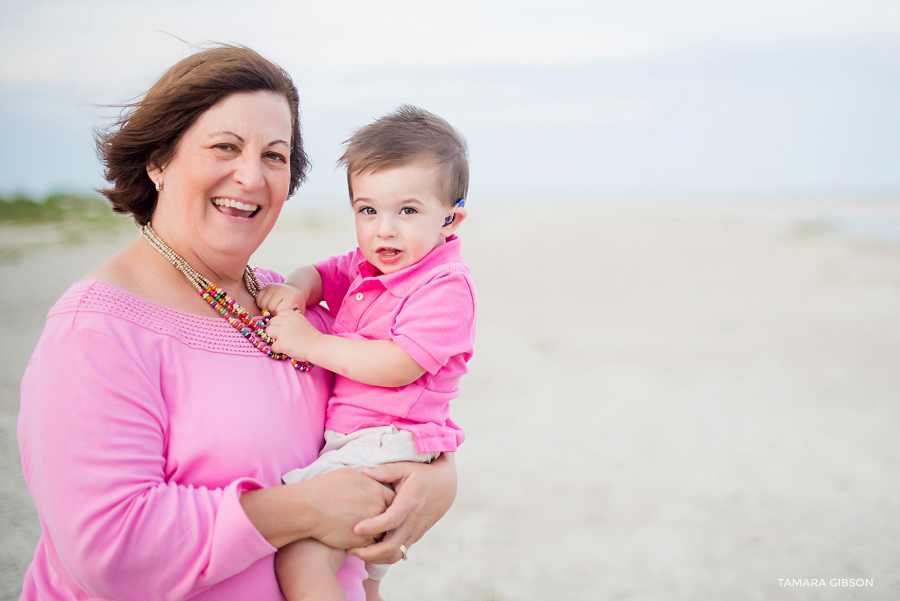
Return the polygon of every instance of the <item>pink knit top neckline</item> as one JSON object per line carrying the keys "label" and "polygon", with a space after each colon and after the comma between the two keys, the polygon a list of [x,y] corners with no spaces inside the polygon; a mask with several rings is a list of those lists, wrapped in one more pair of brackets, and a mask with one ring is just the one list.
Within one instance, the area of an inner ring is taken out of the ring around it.
{"label": "pink knit top neckline", "polygon": [[[124,320],[147,330],[174,337],[187,346],[213,352],[240,355],[262,355],[248,341],[223,318],[212,313],[207,317],[185,312],[160,305],[134,295],[116,286],[100,280],[85,280],[72,285],[69,289],[49,311],[48,317],[69,313],[99,313]],[[274,281],[281,281],[267,270],[256,270],[257,276],[263,286]]]}

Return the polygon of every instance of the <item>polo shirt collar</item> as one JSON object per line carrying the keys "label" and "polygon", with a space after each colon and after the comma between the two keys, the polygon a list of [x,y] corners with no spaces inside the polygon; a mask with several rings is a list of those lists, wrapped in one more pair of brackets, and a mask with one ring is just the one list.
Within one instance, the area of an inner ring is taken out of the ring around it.
{"label": "polo shirt collar", "polygon": [[447,238],[446,242],[435,247],[427,255],[417,262],[392,273],[376,275],[376,268],[363,257],[361,252],[358,248],[356,252],[358,273],[363,279],[375,278],[384,285],[387,290],[396,296],[404,296],[409,293],[423,275],[436,267],[452,263],[461,263],[461,242],[455,234]]}

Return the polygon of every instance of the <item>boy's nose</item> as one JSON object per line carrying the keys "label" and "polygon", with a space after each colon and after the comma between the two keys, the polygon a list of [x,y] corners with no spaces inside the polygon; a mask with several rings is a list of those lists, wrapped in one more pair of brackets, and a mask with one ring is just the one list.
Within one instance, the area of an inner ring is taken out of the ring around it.
{"label": "boy's nose", "polygon": [[380,237],[390,237],[394,235],[396,231],[396,226],[394,220],[390,217],[382,217],[378,222],[377,232]]}

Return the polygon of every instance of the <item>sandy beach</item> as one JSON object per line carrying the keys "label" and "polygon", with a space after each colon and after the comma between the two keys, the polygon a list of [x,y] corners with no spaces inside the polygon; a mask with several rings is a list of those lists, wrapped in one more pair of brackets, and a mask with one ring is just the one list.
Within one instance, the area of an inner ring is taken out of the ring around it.
{"label": "sandy beach", "polygon": [[[900,245],[852,238],[828,228],[829,224],[857,216],[900,218],[900,204],[780,203],[733,206],[483,208],[474,202],[460,232],[479,300],[477,350],[452,411],[468,438],[458,454],[459,494],[452,510],[387,577],[382,589],[388,601],[431,599],[453,601],[890,600],[900,595]],[[15,436],[19,380],[42,328],[45,313],[66,287],[136,236],[131,230],[78,244],[33,245],[17,255],[2,254],[0,301],[7,315],[0,367],[0,600],[15,600],[40,528],[22,477]],[[287,213],[252,262],[284,271],[354,246],[350,210],[319,209]],[[1,237],[34,236],[34,231],[3,229]]]}

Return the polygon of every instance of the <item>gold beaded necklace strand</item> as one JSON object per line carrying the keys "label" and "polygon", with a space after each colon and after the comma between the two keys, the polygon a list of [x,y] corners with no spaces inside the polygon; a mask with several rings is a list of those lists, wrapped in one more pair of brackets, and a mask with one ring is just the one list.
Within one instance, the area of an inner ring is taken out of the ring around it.
{"label": "gold beaded necklace strand", "polygon": [[[276,353],[270,348],[273,340],[265,331],[271,317],[267,310],[262,311],[262,317],[253,317],[224,291],[198,272],[182,257],[165,243],[156,233],[148,223],[141,227],[141,233],[151,246],[161,254],[168,262],[185,275],[206,302],[230,324],[236,329],[256,348],[267,356],[276,360],[289,359],[291,364],[295,369],[305,372],[311,370],[314,365],[308,362],[300,362],[290,358],[282,353]],[[249,265],[244,270],[243,278],[246,288],[255,299],[262,287]]]}

